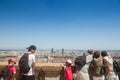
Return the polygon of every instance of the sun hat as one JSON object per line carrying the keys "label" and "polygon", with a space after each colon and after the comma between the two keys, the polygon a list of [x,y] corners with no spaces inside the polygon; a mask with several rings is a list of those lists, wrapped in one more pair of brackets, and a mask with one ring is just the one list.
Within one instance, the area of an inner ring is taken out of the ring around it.
{"label": "sun hat", "polygon": [[11,58],[7,61],[10,62],[14,62],[16,65],[16,60],[13,58]]}
{"label": "sun hat", "polygon": [[70,64],[72,64],[72,62],[69,58],[66,62]]}

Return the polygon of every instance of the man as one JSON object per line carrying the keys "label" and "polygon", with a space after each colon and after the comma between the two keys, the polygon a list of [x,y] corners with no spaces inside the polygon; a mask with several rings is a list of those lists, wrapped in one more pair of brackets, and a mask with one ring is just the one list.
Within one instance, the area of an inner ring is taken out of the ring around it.
{"label": "man", "polygon": [[90,48],[87,52],[92,55],[94,54],[94,51],[91,49]]}
{"label": "man", "polygon": [[22,76],[21,80],[35,80],[35,75],[34,77],[35,73],[34,69],[35,67],[35,61],[36,63],[35,59],[35,55],[34,54],[36,50],[36,46],[32,45],[26,49],[28,49],[27,55],[28,54],[29,54],[28,57],[28,64],[30,67],[30,71],[29,69],[28,73],[22,75]]}
{"label": "man", "polygon": [[[91,65],[89,65],[88,72],[89,76],[89,80],[93,80],[93,72],[91,68]],[[91,50],[90,48],[87,52],[90,53],[88,54],[93,56],[94,52],[92,49]]]}
{"label": "man", "polygon": [[[93,50],[91,49],[87,51],[88,52],[83,54],[83,56],[79,56],[75,60],[76,69],[74,73],[74,75],[76,79],[75,80],[78,80],[81,79],[81,80],[93,80],[92,70],[89,68],[89,66],[92,60],[93,60],[93,53],[94,53]],[[84,75],[86,75],[85,77]],[[86,76],[88,76],[87,78]],[[89,74],[89,75],[88,75]],[[79,79],[78,79],[79,78]]]}
{"label": "man", "polygon": [[93,80],[105,80],[104,77],[104,73],[103,66],[104,68],[103,62],[103,58],[101,57],[101,53],[99,51],[95,51],[94,54],[94,58],[92,62],[91,63],[92,66],[90,66],[94,68],[92,69],[93,71]]}

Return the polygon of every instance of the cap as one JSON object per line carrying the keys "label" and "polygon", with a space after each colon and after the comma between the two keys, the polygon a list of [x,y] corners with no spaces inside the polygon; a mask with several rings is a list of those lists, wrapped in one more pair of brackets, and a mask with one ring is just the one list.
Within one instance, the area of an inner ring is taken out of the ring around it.
{"label": "cap", "polygon": [[67,63],[72,64],[72,61],[70,59],[66,61]]}
{"label": "cap", "polygon": [[87,52],[91,54],[95,51],[91,50],[93,49],[89,49]]}
{"label": "cap", "polygon": [[11,58],[7,61],[10,62],[14,62],[16,65],[16,60],[13,58]]}
{"label": "cap", "polygon": [[27,49],[31,50],[30,49],[36,50],[36,46],[34,45],[32,45],[28,47]]}

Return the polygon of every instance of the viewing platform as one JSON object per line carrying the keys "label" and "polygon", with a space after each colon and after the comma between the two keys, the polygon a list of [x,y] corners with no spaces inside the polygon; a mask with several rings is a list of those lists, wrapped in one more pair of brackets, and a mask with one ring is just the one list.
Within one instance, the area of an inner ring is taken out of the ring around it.
{"label": "viewing platform", "polygon": [[[64,70],[62,66],[61,67],[61,63],[36,63],[35,70],[35,76],[36,80],[63,80],[63,70]],[[0,62],[0,70],[7,65],[7,62]],[[19,75],[19,71],[18,64],[16,64],[17,71],[16,76],[16,80],[18,80]]]}

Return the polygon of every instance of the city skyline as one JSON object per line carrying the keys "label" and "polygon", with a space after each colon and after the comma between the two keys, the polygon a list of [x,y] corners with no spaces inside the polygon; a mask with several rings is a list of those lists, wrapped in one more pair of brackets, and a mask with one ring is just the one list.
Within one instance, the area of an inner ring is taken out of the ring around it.
{"label": "city skyline", "polygon": [[35,45],[40,49],[52,49],[50,48],[61,49],[63,48],[68,49],[78,49],[85,50],[89,49],[106,50],[120,50],[120,42],[119,44],[120,38],[120,1],[118,0],[88,0],[35,0],[37,1],[31,0],[0,0],[0,49],[24,49],[30,45]]}

